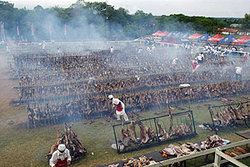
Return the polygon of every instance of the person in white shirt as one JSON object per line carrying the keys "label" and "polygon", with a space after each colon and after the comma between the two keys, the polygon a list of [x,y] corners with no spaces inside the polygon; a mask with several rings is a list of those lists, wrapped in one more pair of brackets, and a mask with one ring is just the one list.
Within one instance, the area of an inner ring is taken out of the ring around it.
{"label": "person in white shirt", "polygon": [[71,163],[71,158],[69,150],[68,150],[64,144],[59,144],[58,146],[58,150],[57,150],[53,153],[51,158],[49,162],[50,166],[53,167],[66,167],[70,165]]}
{"label": "person in white shirt", "polygon": [[236,76],[236,80],[241,79],[242,79],[242,67],[235,67],[236,71],[235,70]]}
{"label": "person in white shirt", "polygon": [[113,101],[112,102],[113,107],[116,107],[116,110],[117,120],[121,120],[120,118],[122,115],[125,121],[129,121],[128,117],[125,111],[125,105],[122,101],[117,98],[113,98],[115,97],[113,95],[109,95],[108,98]]}
{"label": "person in white shirt", "polygon": [[114,49],[111,45],[110,49],[110,53],[113,53],[114,51]]}

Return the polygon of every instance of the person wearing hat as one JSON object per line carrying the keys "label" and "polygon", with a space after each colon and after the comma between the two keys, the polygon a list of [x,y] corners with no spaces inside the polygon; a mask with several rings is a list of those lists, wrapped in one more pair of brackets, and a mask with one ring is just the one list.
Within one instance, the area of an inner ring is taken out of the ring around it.
{"label": "person wearing hat", "polygon": [[115,97],[113,95],[109,95],[108,97],[111,101],[112,100],[113,107],[116,107],[116,110],[117,120],[120,120],[120,118],[122,115],[125,121],[129,121],[128,117],[125,111],[125,106],[123,102],[117,98],[113,98]]}
{"label": "person wearing hat", "polygon": [[242,78],[242,67],[235,67],[236,71],[235,70],[236,76],[236,80],[241,80]]}
{"label": "person wearing hat", "polygon": [[57,150],[53,153],[51,158],[49,162],[51,167],[66,167],[70,165],[71,163],[71,158],[69,150],[68,150],[64,144],[59,144],[58,146],[58,150]]}

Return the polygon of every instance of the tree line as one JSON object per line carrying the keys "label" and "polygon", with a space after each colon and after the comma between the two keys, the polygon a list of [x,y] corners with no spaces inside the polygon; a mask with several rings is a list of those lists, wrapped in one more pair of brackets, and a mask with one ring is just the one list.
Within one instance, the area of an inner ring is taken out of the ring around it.
{"label": "tree line", "polygon": [[245,14],[244,18],[217,18],[198,16],[188,16],[181,14],[155,16],[150,13],[146,13],[140,10],[137,11],[133,14],[129,14],[129,11],[123,8],[115,9],[114,6],[110,5],[105,2],[86,2],[82,0],[79,0],[67,8],[56,7],[48,8],[44,8],[39,5],[30,10],[23,8],[21,9],[15,8],[13,3],[2,1],[0,1],[0,14],[1,34],[3,40],[3,32],[4,32],[7,40],[16,40],[37,41],[57,39],[58,40],[89,39],[97,38],[96,34],[98,33],[98,38],[104,38],[113,40],[128,39],[132,39],[149,35],[158,30],[167,31],[193,32],[208,33],[215,33],[220,28],[228,27],[232,24],[241,24],[240,29],[245,30],[250,29],[250,14]]}

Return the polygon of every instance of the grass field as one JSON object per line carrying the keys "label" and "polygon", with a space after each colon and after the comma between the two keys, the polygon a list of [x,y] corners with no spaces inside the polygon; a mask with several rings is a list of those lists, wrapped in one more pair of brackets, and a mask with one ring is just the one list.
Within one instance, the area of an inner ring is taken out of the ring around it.
{"label": "grass field", "polygon": [[[56,140],[56,128],[63,129],[63,125],[59,125],[44,127],[33,129],[28,129],[24,126],[27,119],[25,108],[24,106],[12,106],[10,101],[16,98],[16,92],[12,91],[13,84],[9,80],[5,70],[0,71],[0,93],[1,91],[0,100],[0,154],[1,156],[0,167],[47,167],[48,165],[45,155],[49,152],[51,146]],[[111,149],[110,146],[114,142],[114,138],[111,124],[116,122],[109,123],[102,119],[96,119],[94,123],[90,124],[85,124],[81,122],[74,123],[73,129],[78,136],[78,138],[86,148],[88,152],[87,156],[80,161],[72,165],[72,167],[88,167],[107,164],[113,162],[119,161],[125,157],[131,157],[141,155],[153,151],[158,151],[169,144],[165,144],[129,153],[119,155],[116,151]],[[207,110],[207,104],[222,104],[216,100],[212,102],[205,102],[197,104],[191,104],[191,108],[194,112],[194,116],[196,125],[206,122],[210,122],[210,116]],[[247,129],[243,127],[241,128],[229,128],[223,132],[218,133],[221,137],[235,142],[244,139],[235,134],[236,131]],[[213,132],[196,127],[198,135],[193,138],[191,138],[187,141],[195,142],[203,140],[208,136],[215,134]],[[162,115],[167,113],[167,108],[163,108],[158,111],[154,110],[150,110],[146,112],[140,113],[140,118],[148,118],[154,116],[156,112],[161,112]],[[187,162],[189,166],[200,166],[204,161],[204,156]],[[187,108],[187,105],[181,105],[174,111],[179,112],[178,108]],[[244,160],[244,164],[250,164],[250,158]],[[187,140],[183,140],[179,142],[185,142]],[[95,155],[91,155],[92,151]]]}
{"label": "grass field", "polygon": [[[0,154],[2,158],[0,162],[0,166],[8,167],[11,166],[35,166],[39,167],[48,166],[45,156],[56,139],[56,128],[62,129],[64,125],[60,125],[31,129],[27,129],[22,126],[23,124],[15,125],[10,125],[1,126],[0,140]],[[111,123],[106,122],[104,119],[97,119],[93,124],[84,124],[81,122],[74,123],[73,128],[79,139],[87,149],[89,153],[94,152],[94,155],[89,154],[79,162],[72,165],[73,166],[95,166],[117,161],[125,157],[130,157],[139,155],[153,151],[158,151],[168,145],[168,144],[153,147],[129,153],[119,155],[109,147],[114,142],[114,138]],[[191,108],[194,112],[194,114],[196,125],[200,124],[204,122],[209,122],[209,114],[207,110],[206,103],[192,104]],[[236,131],[241,130],[238,128],[231,128],[219,133],[220,136],[233,142],[244,139],[235,134]],[[209,135],[215,134],[212,132],[207,130],[203,130],[197,127],[197,131],[198,135],[195,137],[187,140],[193,142],[204,140]],[[8,112],[1,112],[1,116],[12,118],[12,114],[16,116],[21,115],[22,117],[23,108],[15,108],[14,106],[12,111],[10,106]],[[141,118],[146,118],[154,116],[154,111],[148,112],[140,113]],[[200,158],[187,163],[193,163],[194,161],[197,166],[205,161]],[[1,102],[0,106],[5,106]],[[246,129],[246,127],[242,127],[241,129]],[[13,158],[15,159],[15,163],[13,163]],[[180,142],[186,141],[184,140]]]}

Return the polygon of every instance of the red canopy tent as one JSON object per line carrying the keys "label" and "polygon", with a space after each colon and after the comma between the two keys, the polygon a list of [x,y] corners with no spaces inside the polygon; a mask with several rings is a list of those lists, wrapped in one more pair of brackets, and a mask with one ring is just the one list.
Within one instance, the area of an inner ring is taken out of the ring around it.
{"label": "red canopy tent", "polygon": [[207,42],[218,42],[225,37],[221,36],[223,35],[218,34],[208,39]]}
{"label": "red canopy tent", "polygon": [[154,33],[153,32],[152,36],[157,36],[162,37],[168,34],[170,32],[164,31],[166,32],[158,31]]}
{"label": "red canopy tent", "polygon": [[250,40],[250,37],[249,37],[245,35],[246,36],[243,36],[232,42],[234,44],[244,44]]}
{"label": "red canopy tent", "polygon": [[202,36],[201,34],[197,33],[195,34],[194,34],[188,37],[187,39],[192,40],[198,39],[198,38]]}
{"label": "red canopy tent", "polygon": [[162,33],[166,35],[170,33],[168,31],[164,31],[164,32]]}

